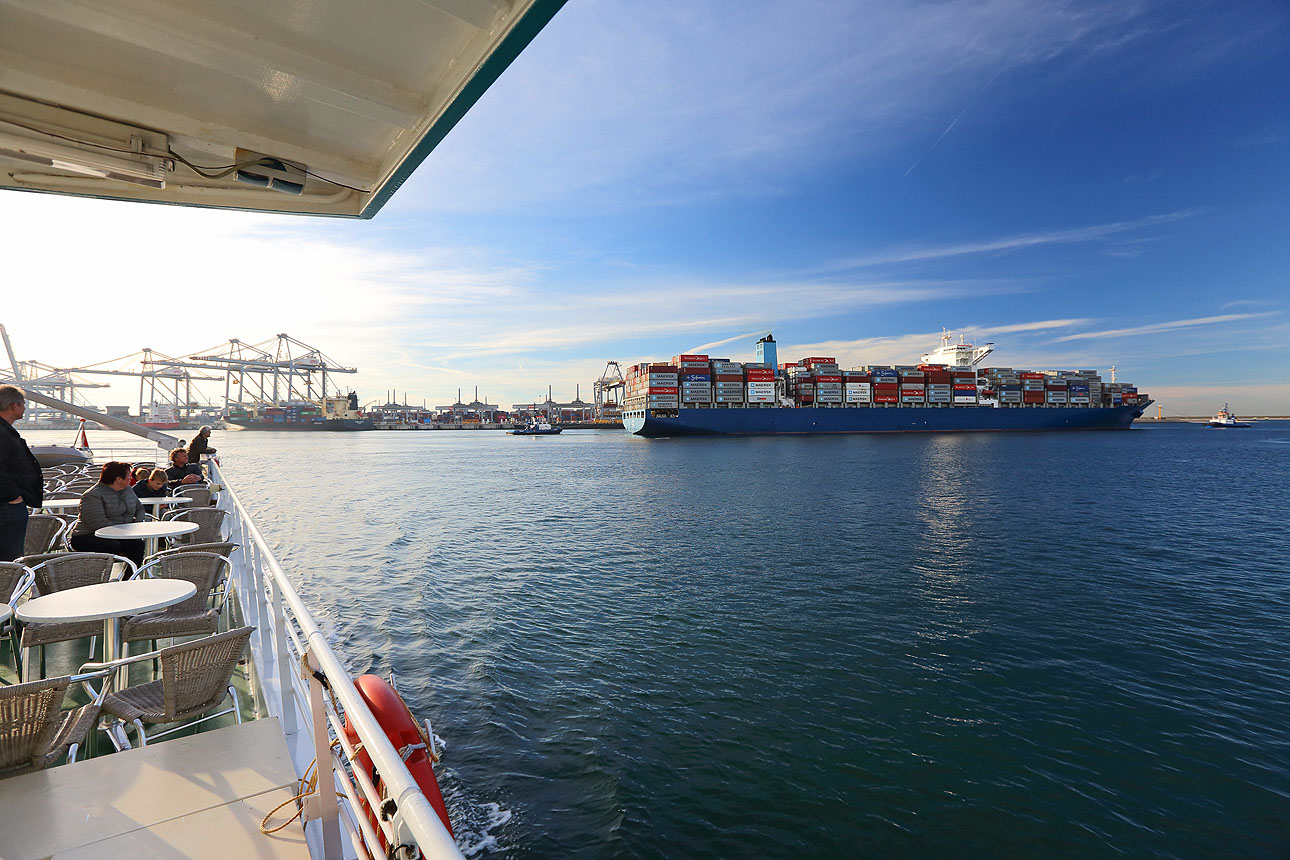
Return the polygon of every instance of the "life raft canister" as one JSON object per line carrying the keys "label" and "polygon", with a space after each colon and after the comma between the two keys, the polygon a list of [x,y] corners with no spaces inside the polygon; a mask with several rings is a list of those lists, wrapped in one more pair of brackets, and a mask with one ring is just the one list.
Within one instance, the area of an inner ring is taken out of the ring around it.
{"label": "life raft canister", "polygon": [[[366,674],[354,679],[355,686],[395,749],[403,754],[406,767],[422,792],[430,802],[451,837],[453,833],[445,803],[432,767],[432,761],[425,746],[427,742],[404,701],[387,681],[376,675]],[[352,764],[367,774],[381,794],[385,795],[384,783],[367,752],[360,749]],[[380,840],[383,849],[388,849],[384,832],[377,822],[378,810],[371,809],[365,799],[362,805]],[[344,730],[351,745],[356,745],[360,740],[347,715]]]}

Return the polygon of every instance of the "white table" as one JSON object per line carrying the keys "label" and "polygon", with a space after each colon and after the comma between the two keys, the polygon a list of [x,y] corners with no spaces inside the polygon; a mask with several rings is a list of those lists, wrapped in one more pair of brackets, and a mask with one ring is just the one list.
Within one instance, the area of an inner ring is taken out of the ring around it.
{"label": "white table", "polygon": [[162,506],[167,506],[188,504],[195,500],[190,497],[182,496],[178,497],[174,496],[166,496],[162,497],[140,497],[139,500],[142,505],[149,506],[158,509]]}
{"label": "white table", "polygon": [[79,496],[74,498],[50,499],[43,500],[41,508],[52,511],[65,510],[69,508],[78,508],[81,501]]}
{"label": "white table", "polygon": [[8,620],[13,614],[12,608],[5,604],[0,604],[0,622]]}
{"label": "white table", "polygon": [[104,620],[104,662],[117,660],[120,618],[160,609],[180,603],[196,594],[196,586],[189,581],[173,579],[142,579],[102,583],[64,590],[29,600],[17,608],[17,618],[29,624]]}
{"label": "white table", "polygon": [[158,539],[192,533],[198,530],[199,524],[192,522],[171,520],[169,521],[137,522],[103,527],[94,532],[97,537],[116,540],[141,539],[146,540],[145,557],[155,553]]}

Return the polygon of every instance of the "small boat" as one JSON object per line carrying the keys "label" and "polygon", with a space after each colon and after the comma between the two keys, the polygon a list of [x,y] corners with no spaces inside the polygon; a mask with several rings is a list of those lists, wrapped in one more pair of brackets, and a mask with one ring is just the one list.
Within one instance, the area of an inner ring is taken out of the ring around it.
{"label": "small boat", "polygon": [[514,429],[510,431],[511,435],[535,436],[544,435],[556,435],[562,432],[562,428],[545,422],[538,423],[534,422],[523,427]]}
{"label": "small boat", "polygon": [[1249,423],[1243,422],[1239,422],[1233,414],[1231,413],[1226,403],[1223,408],[1211,419],[1207,426],[1214,428],[1247,428],[1253,426]]}
{"label": "small boat", "polygon": [[67,464],[80,464],[87,463],[92,459],[93,453],[89,446],[85,430],[87,421],[83,417],[79,423],[76,438],[71,446],[59,445],[38,445],[29,447],[41,468],[45,468]]}

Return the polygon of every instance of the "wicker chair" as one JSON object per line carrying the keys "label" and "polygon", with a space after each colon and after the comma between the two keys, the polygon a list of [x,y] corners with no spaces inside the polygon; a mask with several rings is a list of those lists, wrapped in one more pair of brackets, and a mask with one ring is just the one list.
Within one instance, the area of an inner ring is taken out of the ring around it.
{"label": "wicker chair", "polygon": [[222,604],[210,609],[211,594],[217,590],[221,591],[230,567],[227,559],[215,553],[186,552],[172,554],[144,565],[136,574],[137,578],[179,579],[193,583],[196,588],[194,596],[176,605],[164,609],[128,617],[122,622],[121,639],[125,643],[183,636],[205,636],[217,632]]}
{"label": "wicker chair", "polygon": [[[42,596],[59,591],[110,581],[115,563],[123,563],[126,567],[126,576],[134,575],[135,567],[132,561],[120,556],[104,553],[61,553],[32,566],[36,589]],[[21,647],[24,651],[35,646],[41,647],[40,668],[42,676],[45,670],[45,646],[50,643],[90,638],[89,652],[92,658],[97,638],[105,628],[102,621],[77,622],[32,623],[22,626]],[[30,661],[24,661],[24,667],[29,669]]]}
{"label": "wicker chair", "polygon": [[[20,598],[34,585],[34,575],[26,563],[16,562],[0,562],[0,600],[12,610]],[[16,624],[11,617],[0,622],[0,636],[8,636],[16,668],[21,676],[21,653]]]}
{"label": "wicker chair", "polygon": [[62,677],[0,688],[0,778],[41,770],[53,764],[66,754],[69,763],[74,762],[80,745],[93,727],[100,711],[101,698],[75,710],[63,711],[61,707],[69,684],[84,677]]}
{"label": "wicker chair", "polygon": [[224,525],[229,513],[221,509],[208,507],[197,507],[197,508],[174,511],[162,516],[166,520],[193,522],[199,525],[198,531],[173,539],[176,546],[198,543],[225,542]]}
{"label": "wicker chair", "polygon": [[195,543],[183,545],[159,551],[146,558],[145,563],[174,554],[192,552],[209,552],[218,554],[226,558],[230,557],[232,552],[240,549],[241,545],[235,542],[227,541],[205,543]]}
{"label": "wicker chair", "polygon": [[[82,671],[108,669],[126,664],[159,657],[161,665],[161,679],[130,687],[108,695],[103,701],[102,712],[116,717],[116,721],[104,729],[118,750],[131,748],[126,731],[127,723],[135,726],[140,747],[148,743],[145,726],[190,721],[153,735],[154,739],[186,727],[230,713],[241,723],[237,694],[230,682],[245,646],[254,628],[248,626],[163,649],[158,652],[142,654],[107,663],[84,665]],[[232,696],[232,707],[213,714],[206,713],[223,702],[226,696]]]}
{"label": "wicker chair", "polygon": [[196,483],[189,485],[181,485],[174,490],[174,495],[179,496],[189,497],[193,499],[192,508],[198,508],[210,505],[212,494],[209,486],[203,483]]}
{"label": "wicker chair", "polygon": [[65,529],[65,523],[61,518],[47,514],[31,514],[28,519],[24,543],[23,555],[28,555],[47,552],[57,541]]}

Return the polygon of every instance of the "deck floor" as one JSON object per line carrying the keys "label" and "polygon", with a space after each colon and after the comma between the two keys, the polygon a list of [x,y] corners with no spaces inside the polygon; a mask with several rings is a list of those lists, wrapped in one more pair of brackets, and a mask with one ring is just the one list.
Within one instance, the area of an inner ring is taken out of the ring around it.
{"label": "deck floor", "polygon": [[[0,781],[0,809],[4,810],[4,836],[0,848],[4,860],[37,860],[177,858],[224,860],[233,857],[261,860],[305,860],[310,855],[298,821],[271,836],[260,833],[260,822],[267,812],[295,795],[296,782],[278,720],[266,718]],[[274,816],[271,826],[282,823],[296,811],[291,802]]]}

